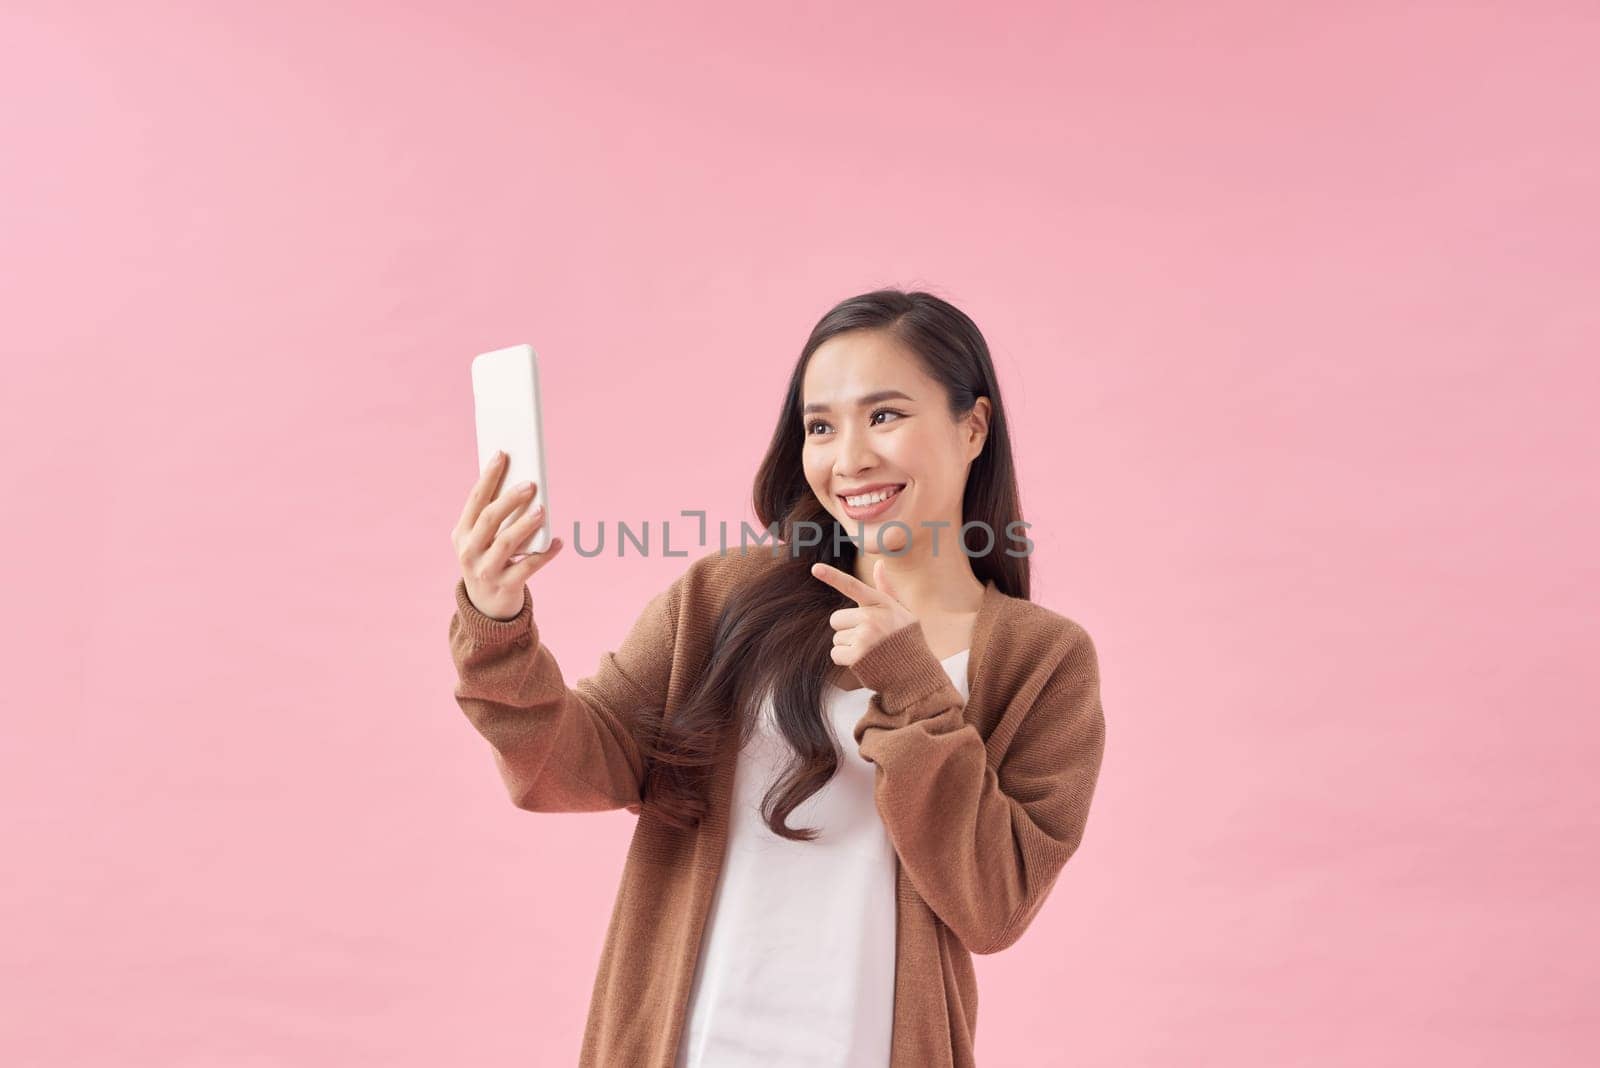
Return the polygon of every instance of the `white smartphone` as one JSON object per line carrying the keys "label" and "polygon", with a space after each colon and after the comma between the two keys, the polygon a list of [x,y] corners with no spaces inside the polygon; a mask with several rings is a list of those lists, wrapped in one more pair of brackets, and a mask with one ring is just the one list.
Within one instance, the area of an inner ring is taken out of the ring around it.
{"label": "white smartphone", "polygon": [[544,521],[525,545],[513,549],[513,555],[546,552],[552,539],[537,357],[531,345],[520,344],[476,355],[471,364],[479,469],[480,473],[498,449],[507,453],[508,461],[498,492],[503,494],[524,480],[535,483],[535,495],[527,507],[509,517],[502,529],[541,505],[545,507]]}

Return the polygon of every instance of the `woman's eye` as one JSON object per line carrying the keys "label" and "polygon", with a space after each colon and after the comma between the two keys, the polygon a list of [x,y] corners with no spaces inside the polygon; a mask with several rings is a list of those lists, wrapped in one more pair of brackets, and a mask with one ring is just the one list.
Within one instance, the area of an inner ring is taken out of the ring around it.
{"label": "woman's eye", "polygon": [[[874,410],[869,420],[869,425],[883,425],[876,421],[879,415],[893,415],[897,417],[903,417],[904,413],[893,409],[881,408]],[[815,432],[817,427],[827,427],[827,423],[820,421],[814,421],[806,425],[806,432],[808,436],[816,436]]]}

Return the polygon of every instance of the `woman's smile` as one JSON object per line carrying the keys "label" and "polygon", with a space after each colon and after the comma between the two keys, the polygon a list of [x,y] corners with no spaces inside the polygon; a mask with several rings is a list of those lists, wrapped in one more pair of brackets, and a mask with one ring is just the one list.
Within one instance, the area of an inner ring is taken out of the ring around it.
{"label": "woman's smile", "polygon": [[878,517],[891,509],[900,496],[906,484],[893,484],[886,488],[859,494],[838,495],[844,511],[849,518],[856,520],[866,520]]}

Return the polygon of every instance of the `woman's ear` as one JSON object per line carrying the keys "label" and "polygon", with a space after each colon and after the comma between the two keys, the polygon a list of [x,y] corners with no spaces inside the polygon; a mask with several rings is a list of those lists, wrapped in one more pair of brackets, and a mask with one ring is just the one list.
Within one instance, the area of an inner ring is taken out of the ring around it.
{"label": "woman's ear", "polygon": [[970,460],[975,460],[982,450],[987,438],[991,403],[989,398],[980,395],[975,401],[973,409],[966,415],[964,424]]}

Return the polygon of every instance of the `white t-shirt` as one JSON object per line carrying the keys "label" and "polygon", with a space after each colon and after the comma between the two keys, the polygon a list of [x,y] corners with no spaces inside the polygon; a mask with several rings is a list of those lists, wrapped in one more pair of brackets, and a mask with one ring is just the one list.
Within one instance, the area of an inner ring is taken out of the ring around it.
{"label": "white t-shirt", "polygon": [[[808,843],[775,836],[760,813],[761,800],[792,753],[786,739],[776,730],[770,698],[735,765],[727,851],[707,921],[676,1068],[885,1068],[890,1062],[896,954],[895,855],[873,798],[875,766],[861,757],[852,734],[874,691],[862,688],[846,692],[828,684],[823,702],[842,756],[835,776],[788,815],[788,826],[816,828],[819,837]],[[967,649],[941,662],[965,699]]]}

